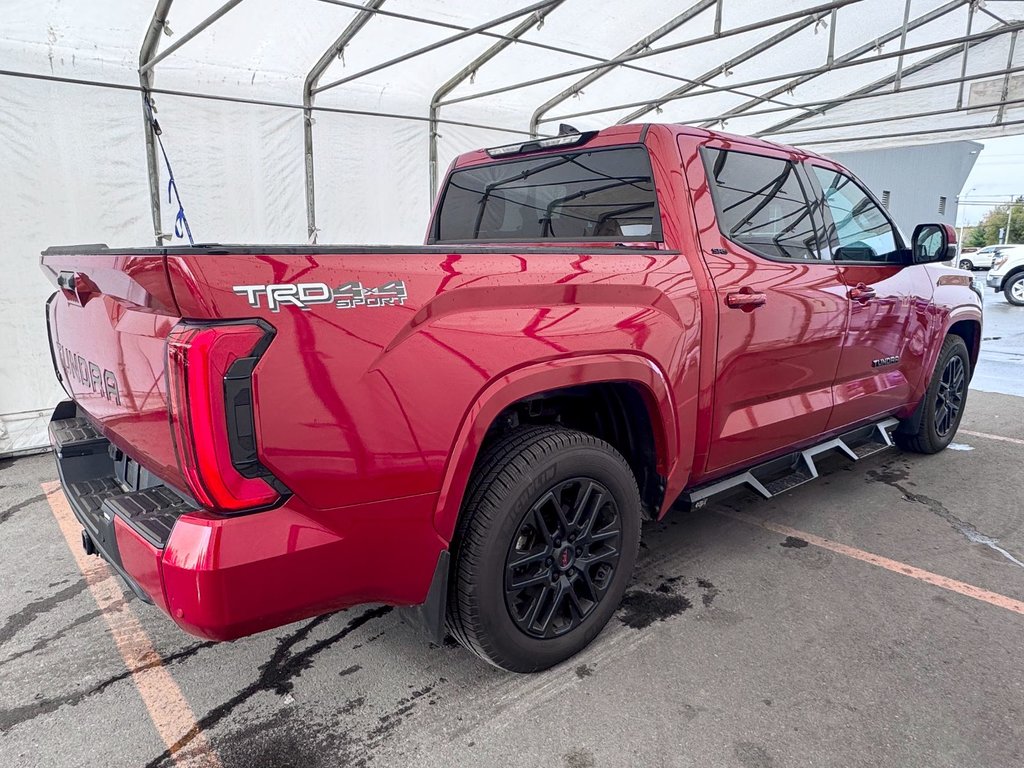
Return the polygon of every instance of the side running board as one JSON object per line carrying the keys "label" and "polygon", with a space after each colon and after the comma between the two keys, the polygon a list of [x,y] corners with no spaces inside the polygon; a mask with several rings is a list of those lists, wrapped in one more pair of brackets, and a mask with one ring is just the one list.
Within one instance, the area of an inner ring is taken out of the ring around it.
{"label": "side running board", "polygon": [[677,503],[687,508],[698,509],[705,506],[711,499],[745,487],[768,499],[804,484],[819,476],[814,458],[836,450],[853,461],[860,460],[893,446],[891,432],[897,428],[899,421],[894,418],[888,418],[879,422],[862,427],[811,447],[764,463],[743,472],[683,493]]}

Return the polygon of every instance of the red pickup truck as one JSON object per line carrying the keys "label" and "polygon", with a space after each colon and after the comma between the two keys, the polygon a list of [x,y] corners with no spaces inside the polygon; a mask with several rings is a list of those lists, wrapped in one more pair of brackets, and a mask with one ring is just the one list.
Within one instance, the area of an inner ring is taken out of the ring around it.
{"label": "red pickup truck", "polygon": [[909,243],[871,193],[836,162],[798,149],[679,125],[627,125],[470,152],[451,164],[423,247],[206,245],[156,248],[59,247],[43,252],[42,267],[57,288],[46,308],[56,372],[70,398],[55,409],[50,432],[64,489],[83,527],[83,546],[107,559],[140,598],[158,605],[189,633],[223,641],[367,601],[411,607],[436,637],[447,630],[478,656],[508,670],[537,671],[566,659],[592,641],[618,607],[638,551],[641,521],[744,486],[767,497],[816,476],[815,455],[837,450],[853,460],[890,445],[928,454],[945,448],[958,428],[981,337],[981,302],[964,272],[940,266],[956,237],[949,225],[921,225]]}

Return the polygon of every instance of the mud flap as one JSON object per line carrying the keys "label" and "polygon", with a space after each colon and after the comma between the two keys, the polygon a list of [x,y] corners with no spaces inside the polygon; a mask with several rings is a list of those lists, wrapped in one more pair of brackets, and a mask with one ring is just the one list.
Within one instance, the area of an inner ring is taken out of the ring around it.
{"label": "mud flap", "polygon": [[445,621],[450,561],[450,552],[444,549],[439,555],[426,598],[422,604],[401,609],[402,618],[426,633],[430,640],[438,645],[442,645],[445,634]]}

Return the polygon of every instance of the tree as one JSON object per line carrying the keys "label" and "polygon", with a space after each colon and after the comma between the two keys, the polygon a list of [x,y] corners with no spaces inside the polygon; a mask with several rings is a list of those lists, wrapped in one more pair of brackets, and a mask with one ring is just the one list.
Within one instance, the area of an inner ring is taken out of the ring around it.
{"label": "tree", "polygon": [[1012,216],[1010,215],[1011,205],[1007,204],[998,206],[987,213],[978,225],[974,227],[966,239],[966,245],[970,247],[979,247],[1001,243],[999,235],[1001,229],[1005,229],[1009,219],[1009,232],[1006,238],[1006,243],[1024,243],[1024,197],[1017,197],[1012,206]]}

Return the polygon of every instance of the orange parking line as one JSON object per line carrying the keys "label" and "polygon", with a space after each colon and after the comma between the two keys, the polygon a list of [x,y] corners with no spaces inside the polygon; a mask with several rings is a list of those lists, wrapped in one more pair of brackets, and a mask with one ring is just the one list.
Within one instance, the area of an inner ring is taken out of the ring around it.
{"label": "orange parking line", "polygon": [[718,514],[783,535],[801,539],[818,547],[907,576],[932,585],[1020,614],[1024,615],[1024,602],[919,568],[783,525],[760,519],[741,512],[717,509]]}
{"label": "orange parking line", "polygon": [[961,429],[958,430],[958,434],[984,438],[998,441],[1007,442],[1020,445],[1024,445],[1024,440],[986,433]]}
{"label": "orange parking line", "polygon": [[[59,482],[43,483],[43,490],[68,546],[97,604],[159,735],[169,751],[175,765],[220,768],[221,762],[198,727],[193,711],[156,651],[137,617],[130,608],[111,612],[109,608],[124,599],[124,589],[119,578],[101,558],[86,555],[81,546],[80,532],[81,528],[63,493]],[[187,755],[176,750],[179,743],[188,743],[190,747]]]}

